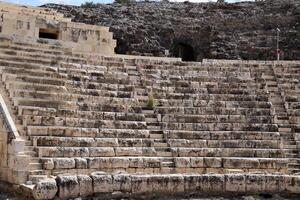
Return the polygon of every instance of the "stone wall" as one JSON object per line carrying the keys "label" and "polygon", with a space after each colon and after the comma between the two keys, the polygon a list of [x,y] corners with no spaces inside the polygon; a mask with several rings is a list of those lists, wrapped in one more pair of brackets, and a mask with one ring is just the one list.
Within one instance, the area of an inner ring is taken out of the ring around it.
{"label": "stone wall", "polygon": [[79,197],[96,196],[100,196],[105,199],[127,197],[139,198],[146,197],[149,199],[156,197],[168,197],[177,196],[175,197],[194,195],[208,195],[251,194],[256,194],[265,193],[274,194],[278,193],[285,194],[300,194],[300,176],[257,174],[174,174],[158,175],[132,174],[122,173],[110,174],[103,172],[95,172],[90,175],[60,175],[55,179],[47,179],[40,182],[35,186],[32,193],[35,199],[53,199],[56,195],[60,199],[67,199]]}
{"label": "stone wall", "polygon": [[[114,54],[114,49],[116,45],[116,41],[112,39],[113,36],[108,27],[98,26],[94,26],[71,22],[67,19],[66,21],[60,14],[56,16],[56,12],[51,12],[45,9],[37,8],[18,8],[18,6],[4,3],[0,5],[2,9],[0,12],[2,19],[0,22],[1,31],[1,35],[15,38],[24,42],[35,43],[42,39],[42,42],[54,42],[78,52],[90,52],[110,55]],[[57,39],[47,40],[40,37],[41,30],[47,34],[54,34]]]}

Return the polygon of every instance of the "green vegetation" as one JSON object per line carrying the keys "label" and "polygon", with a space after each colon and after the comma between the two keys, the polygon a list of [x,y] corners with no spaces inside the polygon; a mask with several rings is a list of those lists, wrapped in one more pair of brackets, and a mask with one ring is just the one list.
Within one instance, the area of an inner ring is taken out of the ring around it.
{"label": "green vegetation", "polygon": [[147,107],[152,109],[155,105],[155,99],[153,95],[151,93],[148,97]]}
{"label": "green vegetation", "polygon": [[92,1],[88,2],[86,2],[81,4],[81,7],[84,8],[91,8],[96,6],[97,4]]}

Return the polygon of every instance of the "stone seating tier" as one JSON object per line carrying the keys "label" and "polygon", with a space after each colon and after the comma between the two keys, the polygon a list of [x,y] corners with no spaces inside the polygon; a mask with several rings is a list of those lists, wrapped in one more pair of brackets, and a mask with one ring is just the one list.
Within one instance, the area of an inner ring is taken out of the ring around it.
{"label": "stone seating tier", "polygon": [[[37,183],[45,176],[65,174],[89,174],[100,170],[108,172],[125,171],[131,174],[141,172],[150,174],[157,173],[240,173],[245,172],[288,173],[290,160],[297,150],[286,147],[283,135],[279,132],[279,128],[274,119],[274,106],[270,101],[270,94],[266,87],[265,77],[272,74],[263,74],[259,66],[248,64],[220,64],[190,63],[155,60],[145,60],[67,53],[62,48],[43,48],[36,46],[14,44],[10,46],[0,48],[0,62],[1,80],[7,91],[7,95],[16,111],[17,120],[23,128],[22,137],[27,140],[26,155],[30,155],[30,164],[25,168],[28,172],[28,179]],[[286,105],[297,113],[298,105],[297,98],[290,97]],[[155,106],[151,108],[147,107],[149,93],[155,96]]]}

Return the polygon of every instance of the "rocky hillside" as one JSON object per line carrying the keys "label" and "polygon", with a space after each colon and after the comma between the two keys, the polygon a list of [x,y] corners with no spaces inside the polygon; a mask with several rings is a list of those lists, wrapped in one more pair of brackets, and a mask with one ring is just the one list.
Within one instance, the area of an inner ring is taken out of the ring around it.
{"label": "rocky hillside", "polygon": [[110,26],[118,42],[116,52],[124,54],[133,54],[163,56],[168,49],[171,56],[178,56],[183,57],[187,60],[200,60],[204,58],[231,59],[255,59],[259,60],[272,59],[276,59],[276,28],[281,29],[280,38],[280,43],[282,58],[289,60],[300,59],[300,0],[266,0],[262,2],[247,2],[230,4],[204,3],[171,3],[166,1],[160,2],[140,2],[125,4],[98,4],[87,8],[74,6],[67,6],[51,4],[44,5],[46,7],[53,8],[63,13],[68,17],[72,17],[74,21],[107,26]]}

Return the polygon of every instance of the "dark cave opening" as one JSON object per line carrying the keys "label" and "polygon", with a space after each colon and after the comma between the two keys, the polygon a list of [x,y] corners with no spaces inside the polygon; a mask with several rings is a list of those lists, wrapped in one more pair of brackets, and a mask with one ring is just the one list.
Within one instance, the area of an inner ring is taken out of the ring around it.
{"label": "dark cave opening", "polygon": [[180,42],[177,46],[176,50],[175,51],[175,56],[178,57],[182,58],[183,61],[196,61],[195,56],[194,48],[191,46],[187,44],[181,43]]}
{"label": "dark cave opening", "polygon": [[40,29],[39,32],[39,38],[50,39],[52,39],[57,40],[59,37],[59,31],[55,29]]}

